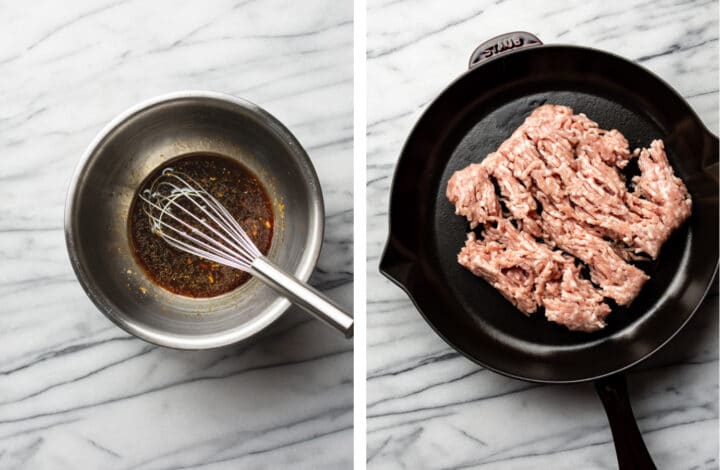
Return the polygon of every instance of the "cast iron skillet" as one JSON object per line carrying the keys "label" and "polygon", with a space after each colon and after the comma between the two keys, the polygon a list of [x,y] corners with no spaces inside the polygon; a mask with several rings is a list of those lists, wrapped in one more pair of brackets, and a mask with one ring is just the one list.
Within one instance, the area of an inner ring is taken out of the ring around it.
{"label": "cast iron skillet", "polygon": [[[594,381],[609,418],[620,469],[655,468],[636,425],[622,372],[648,357],[678,333],[696,311],[710,286],[718,264],[718,140],[704,126],[686,102],[667,84],[648,71],[620,57],[597,50],[572,46],[544,45],[530,33],[517,32],[502,35],[479,46],[471,56],[470,70],[450,85],[425,111],[405,143],[393,180],[390,209],[390,235],[380,263],[380,271],[407,292],[428,323],[450,345],[470,359],[491,370],[521,380],[548,383],[569,383]],[[591,334],[572,332],[537,315],[527,318],[484,281],[459,266],[455,259],[469,228],[445,197],[446,184],[453,172],[482,159],[512,133],[533,109],[544,103],[562,104],[584,113],[607,129],[617,128],[628,138],[631,149],[649,145],[653,139],[663,138],[670,163],[688,187],[694,203],[691,219],[668,240],[657,260],[640,265],[652,278],[629,308],[615,308],[605,329]]]}

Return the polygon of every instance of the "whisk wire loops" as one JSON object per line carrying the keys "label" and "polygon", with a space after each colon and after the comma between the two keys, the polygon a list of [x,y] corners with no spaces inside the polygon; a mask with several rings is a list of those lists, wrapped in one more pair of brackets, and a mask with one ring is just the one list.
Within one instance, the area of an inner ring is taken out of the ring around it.
{"label": "whisk wire loops", "polygon": [[138,195],[144,204],[143,210],[148,215],[152,231],[178,250],[245,271],[249,271],[254,260],[262,255],[242,227],[219,201],[192,178],[184,173],[168,168],[151,184],[149,189]]}

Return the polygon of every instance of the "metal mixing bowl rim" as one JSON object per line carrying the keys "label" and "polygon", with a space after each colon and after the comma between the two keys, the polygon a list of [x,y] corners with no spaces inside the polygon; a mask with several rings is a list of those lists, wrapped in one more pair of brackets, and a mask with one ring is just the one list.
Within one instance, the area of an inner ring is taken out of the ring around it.
{"label": "metal mixing bowl rim", "polygon": [[113,312],[113,307],[106,302],[105,298],[81,264],[78,254],[72,220],[79,182],[98,147],[114,131],[124,123],[135,116],[159,104],[190,98],[202,98],[230,104],[249,111],[258,116],[261,122],[293,148],[293,154],[306,169],[307,183],[311,193],[312,203],[311,211],[317,214],[315,224],[310,227],[310,232],[315,234],[314,239],[309,240],[309,248],[303,253],[298,267],[293,274],[302,281],[307,281],[315,268],[324,236],[324,203],[319,181],[315,168],[303,147],[291,132],[276,118],[259,106],[249,101],[221,92],[198,90],[187,90],[168,93],[145,100],[125,110],[109,122],[94,138],[84,152],[73,173],[65,201],[64,226],[66,245],[71,264],[80,284],[90,299],[107,318],[127,332],[141,339],[157,345],[177,349],[196,350],[217,348],[233,344],[256,335],[280,317],[291,305],[287,299],[279,296],[266,308],[265,312],[244,325],[241,329],[195,337],[172,334],[149,328],[127,321]]}

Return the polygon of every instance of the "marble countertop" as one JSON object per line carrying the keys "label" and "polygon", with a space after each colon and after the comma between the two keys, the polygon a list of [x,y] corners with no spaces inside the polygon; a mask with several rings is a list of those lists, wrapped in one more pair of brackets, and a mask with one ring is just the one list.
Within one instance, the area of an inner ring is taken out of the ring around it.
{"label": "marble countertop", "polygon": [[[404,294],[377,273],[378,260],[386,238],[388,197],[392,173],[404,140],[423,109],[446,86],[465,70],[470,52],[481,42],[500,33],[519,30],[531,31],[546,43],[576,44],[607,50],[635,61],[652,70],[678,90],[716,134],[718,127],[718,4],[714,1],[608,1],[528,2],[518,0],[439,2],[428,0],[368,0],[368,30],[368,189],[368,311],[367,460],[369,469],[537,469],[616,468],[614,449],[603,409],[591,385],[542,386],[509,379],[478,367],[451,350],[425,323]],[[718,469],[718,294],[710,296],[687,329],[664,350],[628,375],[633,408],[649,449],[660,469]]]}
{"label": "marble countertop", "polygon": [[319,265],[312,282],[344,305],[352,304],[352,85],[352,2],[313,0],[298,3],[287,0],[190,2],[119,0],[56,2],[41,0],[31,5],[6,1],[0,4],[0,203],[0,469],[56,469],[285,468],[330,469],[351,467],[353,447],[352,419],[352,343],[303,313],[292,310],[269,329],[262,341],[206,352],[182,352],[151,346],[122,332],[95,309],[76,280],[64,248],[63,213],[66,191],[76,163],[95,134],[115,115],[146,98],[181,89],[208,89],[229,93],[259,104],[283,122],[307,149],[319,174],[326,202],[326,233]]}

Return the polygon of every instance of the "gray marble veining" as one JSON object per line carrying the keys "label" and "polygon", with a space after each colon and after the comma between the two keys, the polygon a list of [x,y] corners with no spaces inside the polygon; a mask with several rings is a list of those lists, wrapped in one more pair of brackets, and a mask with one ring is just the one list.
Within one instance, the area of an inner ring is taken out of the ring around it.
{"label": "gray marble veining", "polygon": [[[367,460],[369,469],[537,469],[616,468],[614,449],[604,413],[591,385],[543,386],[512,380],[477,367],[450,349],[424,322],[405,295],[377,272],[378,260],[387,235],[388,194],[394,167],[404,140],[425,106],[466,67],[469,55],[478,44],[498,34],[518,30],[531,31],[546,43],[568,43],[608,50],[642,64],[663,78],[688,100],[709,129],[718,132],[718,5],[717,1],[571,1],[529,2],[518,0],[439,2],[428,0],[368,0],[368,154],[367,158],[368,228],[368,429]],[[718,469],[718,301],[716,293],[708,299],[691,324],[665,350],[628,375],[633,407],[647,444],[660,469]]]}
{"label": "gray marble veining", "polygon": [[127,335],[104,318],[84,295],[67,260],[62,227],[64,200],[71,173],[86,146],[107,121],[131,105],[155,95],[182,89],[209,89],[233,94],[261,105],[289,127],[311,155],[323,187],[327,216],[324,246],[313,282],[346,306],[352,303],[352,3],[316,0],[299,3],[285,0],[190,2],[124,0],[57,2],[42,0],[34,3],[0,2],[0,252],[0,469],[28,469],[313,468],[348,468],[352,461],[352,343],[298,311],[290,311],[256,342],[215,351],[183,352],[154,347]]}

